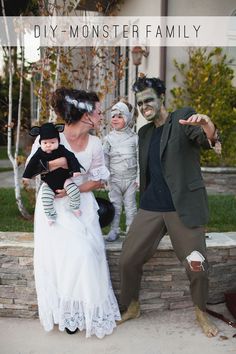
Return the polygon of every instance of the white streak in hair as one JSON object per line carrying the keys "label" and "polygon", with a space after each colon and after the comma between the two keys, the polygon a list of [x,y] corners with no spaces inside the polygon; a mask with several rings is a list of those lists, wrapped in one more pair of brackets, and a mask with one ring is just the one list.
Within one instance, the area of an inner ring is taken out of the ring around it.
{"label": "white streak in hair", "polygon": [[84,110],[90,113],[93,111],[93,107],[91,103],[89,102],[84,102],[75,100],[77,99],[72,99],[69,95],[65,96],[65,98],[66,102],[72,105],[79,110]]}

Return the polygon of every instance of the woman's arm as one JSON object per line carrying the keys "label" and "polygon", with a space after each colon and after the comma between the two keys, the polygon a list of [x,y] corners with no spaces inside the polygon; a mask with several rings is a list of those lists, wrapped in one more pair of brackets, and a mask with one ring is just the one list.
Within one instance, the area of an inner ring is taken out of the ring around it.
{"label": "woman's arm", "polygon": [[110,166],[110,152],[111,146],[108,140],[108,139],[107,135],[104,140],[103,146],[103,150],[104,156],[105,165],[109,170]]}
{"label": "woman's arm", "polygon": [[[102,181],[100,180],[98,181],[88,181],[84,183],[79,186],[78,185],[79,190],[81,193],[85,192],[89,192],[103,187],[104,186]],[[56,190],[57,194],[56,193],[56,198],[61,198],[67,195],[65,189],[61,189],[63,190]]]}
{"label": "woman's arm", "polygon": [[65,157],[61,157],[59,158],[58,158],[48,162],[48,168],[49,172],[52,171],[57,170],[55,169],[62,167],[60,168],[68,169],[67,159]]}
{"label": "woman's arm", "polygon": [[87,192],[95,190],[100,188],[104,185],[103,184],[101,180],[97,181],[88,181],[80,185],[79,188],[80,192]]}
{"label": "woman's arm", "polygon": [[[103,181],[107,180],[109,176],[109,172],[105,166],[104,160],[104,156],[101,143],[99,139],[94,137],[94,142],[93,151],[92,162],[90,168],[87,172],[88,172],[88,181],[85,182],[78,187],[81,193],[85,192],[89,192],[99,188],[103,187]],[[57,197],[62,197],[66,195],[64,190],[57,190]]]}

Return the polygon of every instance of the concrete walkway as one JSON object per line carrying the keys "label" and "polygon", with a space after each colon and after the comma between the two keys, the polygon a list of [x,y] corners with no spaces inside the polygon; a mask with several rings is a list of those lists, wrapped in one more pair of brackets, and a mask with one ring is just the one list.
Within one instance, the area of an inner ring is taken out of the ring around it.
{"label": "concrete walkway", "polygon": [[[11,171],[1,172],[0,175],[0,188],[11,188],[15,187],[14,182],[14,175],[13,170]],[[8,160],[0,160],[0,168],[12,168],[12,165],[10,161]],[[20,166],[19,171],[19,175],[21,179],[24,170],[24,166]]]}
{"label": "concrete walkway", "polygon": [[[236,333],[236,329],[232,328],[220,320],[212,319],[221,331],[216,338],[207,338],[202,332],[195,321],[193,309],[181,310],[145,313],[139,318],[125,323],[121,325],[110,335],[101,340],[94,337],[86,339],[84,333],[77,333],[73,335],[69,335],[65,332],[59,332],[56,327],[52,332],[46,333],[40,325],[39,320],[35,319],[0,318],[0,353],[5,354],[115,354],[220,354],[236,354],[236,338],[232,337]],[[224,303],[210,307],[230,316],[226,309]]]}

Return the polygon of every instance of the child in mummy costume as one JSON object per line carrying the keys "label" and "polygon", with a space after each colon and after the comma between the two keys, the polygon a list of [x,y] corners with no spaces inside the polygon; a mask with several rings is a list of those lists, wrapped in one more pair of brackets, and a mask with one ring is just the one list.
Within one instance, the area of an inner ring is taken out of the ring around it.
{"label": "child in mummy costume", "polygon": [[135,109],[127,102],[121,100],[113,106],[111,112],[111,125],[113,129],[105,138],[103,149],[105,157],[105,163],[110,172],[109,187],[109,197],[115,208],[115,216],[111,225],[111,229],[106,239],[106,240],[111,242],[116,240],[119,236],[120,228],[119,230],[120,217],[122,209],[122,202],[124,205],[126,216],[126,232],[127,232],[137,211],[136,202],[136,192],[138,184],[137,175],[138,177],[138,137],[136,133],[134,133],[130,127],[132,121],[136,114]]}
{"label": "child in mummy costume", "polygon": [[68,169],[58,168],[56,170],[45,173],[41,173],[41,177],[42,181],[45,182],[42,188],[42,201],[45,213],[48,219],[50,225],[54,223],[57,215],[54,206],[54,199],[57,191],[64,188],[70,200],[70,207],[76,216],[80,216],[80,192],[77,185],[69,178],[78,176],[83,168],[76,158],[74,154],[68,150],[63,145],[59,145],[60,141],[59,132],[64,131],[64,125],[59,124],[55,125],[51,123],[45,123],[40,127],[34,126],[30,131],[30,136],[40,136],[39,142],[40,146],[36,152],[31,158],[28,163],[23,174],[23,183],[27,184],[31,178],[37,175],[41,172],[41,167],[47,169],[48,162],[61,157],[65,157],[68,165]]}

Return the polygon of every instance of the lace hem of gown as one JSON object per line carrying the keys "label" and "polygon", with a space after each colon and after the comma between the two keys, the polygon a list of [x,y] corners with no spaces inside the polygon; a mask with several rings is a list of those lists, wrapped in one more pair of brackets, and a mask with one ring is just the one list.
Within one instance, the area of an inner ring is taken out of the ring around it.
{"label": "lace hem of gown", "polygon": [[86,338],[95,335],[100,339],[107,335],[111,334],[116,326],[116,321],[121,319],[117,301],[111,288],[110,287],[108,296],[105,302],[97,306],[93,304],[88,304],[82,301],[78,301],[58,300],[58,305],[56,304],[54,298],[54,304],[51,303],[51,313],[48,308],[43,311],[44,307],[42,303],[39,307],[39,315],[40,321],[46,331],[52,331],[54,324],[58,324],[60,331],[64,331],[67,327],[70,331],[75,331],[77,327],[81,331],[86,330]]}

